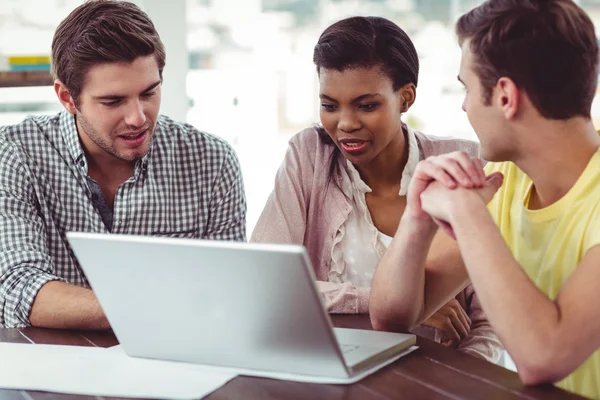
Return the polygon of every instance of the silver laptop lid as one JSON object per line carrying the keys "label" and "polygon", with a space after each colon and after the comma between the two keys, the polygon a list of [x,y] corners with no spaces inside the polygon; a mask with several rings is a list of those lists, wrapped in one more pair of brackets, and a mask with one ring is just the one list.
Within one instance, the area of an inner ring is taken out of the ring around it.
{"label": "silver laptop lid", "polygon": [[133,356],[255,369],[345,378],[349,374],[332,331],[329,317],[320,300],[310,262],[304,247],[292,245],[273,245],[85,233],[68,233],[67,237],[119,341],[127,353]]}

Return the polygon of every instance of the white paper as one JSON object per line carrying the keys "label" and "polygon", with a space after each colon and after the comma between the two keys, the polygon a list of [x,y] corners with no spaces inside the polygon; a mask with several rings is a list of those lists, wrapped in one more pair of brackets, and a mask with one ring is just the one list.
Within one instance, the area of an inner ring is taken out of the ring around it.
{"label": "white paper", "polygon": [[412,347],[385,362],[363,371],[348,378],[338,378],[212,366],[130,357],[118,345],[109,349],[93,347],[31,344],[0,343],[0,389],[33,390],[83,395],[138,398],[197,399],[208,395],[238,375],[252,376],[301,382],[328,384],[350,384],[358,381],[411,352],[418,347]]}
{"label": "white paper", "polygon": [[34,390],[85,395],[141,398],[196,399],[206,396],[234,378],[237,374],[205,366],[143,359],[130,357],[121,351],[109,351],[105,348],[32,344],[0,343],[0,388],[8,389]]}

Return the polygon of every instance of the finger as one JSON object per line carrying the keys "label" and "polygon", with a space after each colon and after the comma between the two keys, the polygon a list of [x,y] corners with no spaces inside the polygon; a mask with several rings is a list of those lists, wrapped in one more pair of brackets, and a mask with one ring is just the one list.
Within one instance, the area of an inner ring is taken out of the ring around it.
{"label": "finger", "polygon": [[456,298],[452,298],[446,305],[449,309],[449,313],[448,313],[458,332],[462,338],[469,334],[470,328],[470,321],[464,309]]}
{"label": "finger", "polygon": [[486,181],[486,178],[484,168],[481,159],[477,158],[475,158],[474,161],[477,165],[477,167],[481,182],[482,182],[482,185],[484,185]]}
{"label": "finger", "polygon": [[434,157],[431,159],[431,163],[440,167],[447,173],[458,183],[462,186],[467,188],[471,188],[476,186],[477,182],[472,180],[468,173],[464,170],[462,166],[456,159],[447,157]]}
{"label": "finger", "polygon": [[443,168],[427,159],[422,166],[421,172],[439,182],[445,186],[451,189],[456,189],[457,183]]}
{"label": "finger", "polygon": [[471,321],[465,309],[461,304],[455,297],[451,301],[453,311],[456,313],[458,319],[460,319],[467,331],[467,335],[470,330],[471,326]]}
{"label": "finger", "polygon": [[500,184],[501,185],[504,177],[502,173],[497,171],[498,172],[494,172],[486,177],[486,183],[491,182],[496,182]]}
{"label": "finger", "polygon": [[464,152],[459,152],[453,155],[464,171],[469,175],[469,179],[475,184],[475,187],[482,187],[485,182],[483,168],[481,163],[478,158],[472,158]]}
{"label": "finger", "polygon": [[467,335],[469,333],[471,328],[472,322],[469,317],[466,310],[461,306],[459,304],[459,308],[457,312],[458,314],[458,318],[461,320],[467,331]]}
{"label": "finger", "polygon": [[502,185],[503,179],[503,175],[500,173],[494,173],[487,177],[486,184],[482,189],[478,189],[481,196],[486,204],[490,201]]}
{"label": "finger", "polygon": [[470,329],[460,317],[460,310],[453,310],[451,317],[452,324],[454,325],[455,329],[459,335],[459,339],[461,339],[467,336],[469,332]]}
{"label": "finger", "polygon": [[445,319],[443,327],[443,331],[449,339],[456,340],[460,340],[460,335],[457,331],[454,325],[450,319]]}

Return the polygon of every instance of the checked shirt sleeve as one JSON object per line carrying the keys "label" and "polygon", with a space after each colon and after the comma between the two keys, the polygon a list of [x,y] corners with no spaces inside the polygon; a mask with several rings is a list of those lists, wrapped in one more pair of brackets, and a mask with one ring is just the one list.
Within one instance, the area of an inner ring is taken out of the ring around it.
{"label": "checked shirt sleeve", "polygon": [[30,175],[19,157],[18,152],[0,136],[0,326],[9,327],[22,327],[30,325],[29,316],[35,298],[40,288],[47,282],[60,279],[53,274],[53,268],[47,247],[44,222],[39,212],[35,194]]}
{"label": "checked shirt sleeve", "polygon": [[247,207],[242,172],[235,152],[227,145],[227,153],[216,180],[210,203],[210,210],[209,225],[204,239],[235,241],[246,241],[246,213]]}

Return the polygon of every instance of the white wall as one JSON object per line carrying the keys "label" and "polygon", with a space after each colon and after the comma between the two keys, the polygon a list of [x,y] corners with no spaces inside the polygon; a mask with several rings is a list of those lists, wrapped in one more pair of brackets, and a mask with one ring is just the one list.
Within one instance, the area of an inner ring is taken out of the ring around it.
{"label": "white wall", "polygon": [[166,52],[166,65],[163,75],[162,100],[161,113],[179,121],[185,122],[189,103],[186,88],[188,69],[187,31],[186,16],[186,0],[136,0],[132,2],[140,6],[151,18],[165,46]]}

